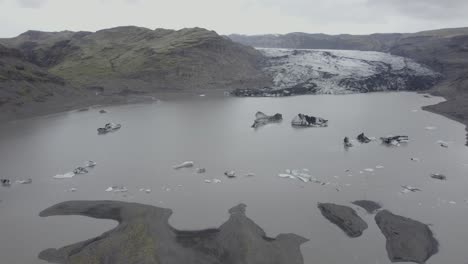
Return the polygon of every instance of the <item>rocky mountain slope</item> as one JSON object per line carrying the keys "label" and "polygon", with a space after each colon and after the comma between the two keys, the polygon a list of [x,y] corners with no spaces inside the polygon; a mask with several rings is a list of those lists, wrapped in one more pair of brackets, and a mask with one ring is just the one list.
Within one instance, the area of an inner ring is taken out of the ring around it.
{"label": "rocky mountain slope", "polygon": [[[119,27],[93,32],[50,32],[28,31],[14,38],[0,40],[3,49],[9,51],[0,53],[0,60],[10,67],[15,67],[10,55],[11,51],[16,54],[15,60],[20,60],[35,72],[44,74],[41,78],[48,78],[64,87],[68,87],[73,94],[86,97],[83,101],[102,101],[95,96],[114,96],[159,92],[190,91],[233,88],[262,85],[268,82],[258,65],[263,56],[255,49],[239,44],[208,30],[199,28],[191,28],[179,30],[151,29],[136,27]],[[20,90],[32,85],[38,91],[45,90],[38,84],[41,79],[34,76],[26,80],[27,84],[11,77],[12,71],[8,74],[0,75],[0,97],[2,101],[12,101],[12,96],[6,94],[6,87],[19,94],[18,100],[23,101]],[[18,68],[13,71],[19,72]]]}
{"label": "rocky mountain slope", "polygon": [[228,36],[228,37],[237,42],[254,47],[267,48],[278,48],[301,49],[328,49],[351,50],[374,51],[384,51],[389,49],[402,35],[403,34],[383,34],[361,35],[352,35],[346,34],[338,35],[312,34],[297,32],[293,33],[285,34],[277,34],[255,35],[250,36],[246,35],[233,34]]}
{"label": "rocky mountain slope", "polygon": [[24,109],[34,105],[40,106],[49,101],[64,101],[66,97],[72,96],[76,94],[73,90],[67,88],[64,79],[50,73],[45,69],[35,64],[29,62],[19,50],[10,48],[0,45],[0,121],[8,116],[13,117],[21,116]]}

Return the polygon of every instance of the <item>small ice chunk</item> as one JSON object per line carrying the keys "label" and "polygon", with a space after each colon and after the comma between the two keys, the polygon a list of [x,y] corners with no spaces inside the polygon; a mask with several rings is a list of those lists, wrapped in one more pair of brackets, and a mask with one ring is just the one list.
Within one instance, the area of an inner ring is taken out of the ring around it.
{"label": "small ice chunk", "polygon": [[454,201],[449,201],[449,204],[455,205],[457,203]]}
{"label": "small ice chunk", "polygon": [[278,176],[282,178],[286,178],[295,179],[296,177],[290,174],[279,174]]}
{"label": "small ice chunk", "polygon": [[412,192],[421,191],[421,189],[407,185],[402,185],[401,188],[402,186],[403,190],[402,192],[406,193],[408,192]]}
{"label": "small ice chunk", "polygon": [[447,142],[440,140],[436,142],[442,147],[447,148],[449,147],[449,146],[448,142]]}
{"label": "small ice chunk", "polygon": [[233,170],[229,170],[231,171],[225,171],[224,175],[228,177],[228,178],[232,178],[236,177],[236,172]]}
{"label": "small ice chunk", "polygon": [[382,169],[385,167],[381,165],[377,165],[376,168],[377,169]]}
{"label": "small ice chunk", "polygon": [[434,126],[426,126],[425,129],[428,130],[435,130],[438,128]]}
{"label": "small ice chunk", "polygon": [[206,171],[206,169],[204,168],[198,168],[197,167],[196,172],[200,174],[202,173],[205,173]]}
{"label": "small ice chunk", "polygon": [[212,181],[208,179],[205,179],[204,182],[207,183],[211,183]]}
{"label": "small ice chunk", "polygon": [[365,169],[364,170],[364,171],[368,172],[372,172],[375,170],[371,168],[367,168]]}
{"label": "small ice chunk", "polygon": [[306,183],[309,181],[307,178],[300,176],[296,176],[298,179]]}
{"label": "small ice chunk", "polygon": [[255,175],[255,173],[250,172],[246,174],[246,177],[254,177]]}
{"label": "small ice chunk", "polygon": [[194,162],[192,161],[186,161],[178,165],[172,167],[175,169],[188,168],[189,168],[194,166]]}
{"label": "small ice chunk", "polygon": [[72,172],[67,172],[69,173],[62,174],[58,174],[55,176],[52,177],[55,179],[68,179],[73,177],[76,175]]}
{"label": "small ice chunk", "polygon": [[126,187],[122,186],[111,186],[113,187],[109,187],[104,191],[109,192],[126,192],[129,190]]}
{"label": "small ice chunk", "polygon": [[441,180],[445,180],[448,178],[444,175],[439,173],[433,173],[435,174],[431,174],[431,178]]}
{"label": "small ice chunk", "polygon": [[411,161],[418,162],[421,160],[418,158],[411,158]]}
{"label": "small ice chunk", "polygon": [[91,168],[96,166],[98,164],[96,162],[92,161],[88,161],[85,163],[85,167]]}
{"label": "small ice chunk", "polygon": [[287,169],[285,170],[286,174],[291,174],[292,173],[290,169]]}
{"label": "small ice chunk", "polygon": [[216,183],[221,183],[221,180],[219,179],[213,179],[213,183],[218,184]]}
{"label": "small ice chunk", "polygon": [[32,183],[32,179],[28,179],[26,180],[17,180],[16,183],[21,184],[31,184]]}
{"label": "small ice chunk", "polygon": [[72,172],[75,174],[85,174],[89,172],[86,168],[82,167],[78,167]]}

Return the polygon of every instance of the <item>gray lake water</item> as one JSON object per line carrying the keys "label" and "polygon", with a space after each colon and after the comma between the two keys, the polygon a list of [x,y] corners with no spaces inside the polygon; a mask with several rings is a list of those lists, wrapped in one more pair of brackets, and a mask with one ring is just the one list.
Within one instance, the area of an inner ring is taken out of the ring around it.
{"label": "gray lake water", "polygon": [[[220,98],[200,97],[145,104],[108,107],[108,114],[99,114],[97,108],[86,112],[73,112],[8,123],[0,126],[0,178],[22,179],[33,178],[33,184],[0,188],[0,264],[45,263],[37,259],[37,254],[46,248],[59,247],[93,237],[115,226],[114,222],[75,216],[38,217],[40,211],[58,202],[81,199],[107,199],[137,202],[174,209],[170,223],[177,229],[200,229],[218,226],[227,220],[229,208],[241,202],[247,204],[247,214],[271,236],[281,233],[295,233],[311,240],[301,247],[306,263],[389,263],[385,248],[385,239],[374,222],[373,216],[354,206],[370,226],[360,238],[348,238],[342,231],[322,217],[317,207],[317,202],[333,202],[345,205],[356,199],[376,200],[394,213],[430,224],[440,244],[440,252],[427,263],[467,263],[468,229],[466,225],[468,218],[468,176],[468,150],[465,146],[464,126],[443,117],[420,110],[421,106],[440,102],[441,98],[426,98],[419,94],[405,92],[331,96],[306,96],[283,98]],[[344,136],[354,137],[361,132],[377,137],[393,134],[407,134],[412,141],[399,147],[389,147],[373,142],[344,150],[342,140]],[[289,123],[298,112],[324,117],[330,120],[328,128],[294,129]],[[325,186],[277,177],[287,169],[299,169],[308,168],[312,176],[330,184]],[[268,114],[282,113],[285,121],[255,130],[250,127],[258,109]],[[64,180],[53,179],[53,175],[66,173],[88,160],[94,160],[99,164],[87,174]],[[171,166],[192,159],[197,167],[206,167],[206,174],[196,174],[193,169],[174,170]],[[96,129],[108,122],[122,123],[122,130],[105,135],[97,135]],[[109,193],[104,190],[112,185],[124,185],[130,190],[126,193]],[[423,192],[402,194],[400,185],[418,186]],[[444,173],[448,178],[447,182],[429,178],[430,173]],[[240,177],[228,180],[222,173],[232,168]],[[205,179],[221,178],[220,184],[204,183]],[[441,148],[437,140],[449,141],[449,148]],[[151,188],[151,193],[140,192],[139,188]],[[254,177],[243,177],[248,172],[256,173]],[[435,126],[437,130],[426,130],[426,126]],[[375,172],[365,172],[364,168],[374,168]],[[420,162],[410,161],[411,157],[419,158]],[[69,188],[77,188],[77,192],[68,192]],[[375,169],[380,164],[384,169]]]}

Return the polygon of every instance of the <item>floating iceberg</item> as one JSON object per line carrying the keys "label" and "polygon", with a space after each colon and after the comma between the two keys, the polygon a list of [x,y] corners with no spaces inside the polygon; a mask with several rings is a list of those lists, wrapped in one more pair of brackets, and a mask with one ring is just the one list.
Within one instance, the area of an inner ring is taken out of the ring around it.
{"label": "floating iceberg", "polygon": [[115,131],[121,128],[121,124],[112,123],[108,123],[103,127],[105,128],[98,128],[97,130],[99,134],[104,134]]}
{"label": "floating iceberg", "polygon": [[265,114],[262,112],[258,111],[255,115],[255,119],[256,118],[252,126],[252,128],[256,128],[267,124],[269,123],[278,122],[282,121],[282,115],[278,113],[274,114],[276,115],[269,116]]}
{"label": "floating iceberg", "polygon": [[301,114],[299,114],[293,118],[292,123],[291,121],[292,126],[311,127],[327,127],[328,125],[328,120],[323,119],[323,118],[305,115],[300,113]]}

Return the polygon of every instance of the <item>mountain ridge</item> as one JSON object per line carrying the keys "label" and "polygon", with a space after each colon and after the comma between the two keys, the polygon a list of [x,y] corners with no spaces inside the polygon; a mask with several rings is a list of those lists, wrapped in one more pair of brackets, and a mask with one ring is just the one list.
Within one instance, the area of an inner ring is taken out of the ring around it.
{"label": "mountain ridge", "polygon": [[[15,59],[29,65],[49,76],[53,76],[63,80],[62,87],[68,91],[67,99],[71,105],[66,110],[81,105],[110,102],[125,102],[128,95],[134,95],[191,91],[201,91],[227,89],[268,84],[268,80],[259,68],[263,56],[255,49],[235,42],[212,31],[200,28],[187,28],[179,30],[155,29],[131,26],[123,26],[91,32],[79,31],[44,32],[40,31],[27,31],[14,38],[0,39],[0,45],[19,56]],[[24,88],[24,83],[8,78],[0,79],[0,95],[4,107],[9,109],[0,114],[0,119],[7,119],[5,112],[19,113],[13,117],[23,116],[22,112],[27,112],[29,105],[36,109],[48,107],[48,103],[38,105],[15,92]],[[9,69],[10,74],[17,74],[21,71],[14,68]],[[0,60],[6,60],[7,56],[0,53]],[[48,96],[43,98],[47,102],[54,96]],[[36,83],[34,77],[29,84]],[[44,90],[41,86],[38,90]],[[36,110],[30,110],[33,114]]]}

